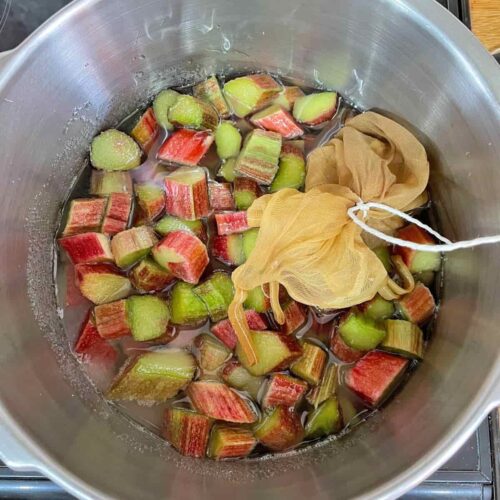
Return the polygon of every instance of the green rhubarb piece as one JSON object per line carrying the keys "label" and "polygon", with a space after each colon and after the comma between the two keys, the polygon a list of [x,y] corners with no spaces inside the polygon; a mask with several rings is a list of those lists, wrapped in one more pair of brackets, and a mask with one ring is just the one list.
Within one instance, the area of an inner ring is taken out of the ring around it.
{"label": "green rhubarb piece", "polygon": [[193,291],[194,286],[184,282],[178,282],[173,286],[171,293],[170,308],[171,306],[171,319],[172,323],[180,325],[189,325],[201,323],[206,321],[208,317],[208,312],[204,303]]}
{"label": "green rhubarb piece", "polygon": [[222,92],[222,90],[216,77],[212,76],[203,82],[194,86],[193,91],[194,96],[212,104],[222,118],[226,118],[230,116],[230,111]]}
{"label": "green rhubarb piece", "polygon": [[315,409],[308,415],[305,428],[306,438],[316,438],[330,435],[339,431],[342,425],[342,420],[337,400],[335,397],[331,397],[322,403],[319,407]]}
{"label": "green rhubarb piece", "polygon": [[441,254],[439,253],[420,251],[416,251],[414,256],[409,267],[410,271],[415,274],[424,272],[429,271],[438,271],[441,266]]}
{"label": "green rhubarb piece", "polygon": [[273,101],[273,104],[279,105],[289,111],[292,109],[295,102],[297,98],[304,96],[303,91],[297,86],[284,86],[283,89]]}
{"label": "green rhubarb piece", "polygon": [[380,320],[384,320],[393,316],[395,309],[394,304],[390,301],[385,300],[381,296],[377,294],[374,299],[363,305],[363,312],[369,317],[377,321]]}
{"label": "green rhubarb piece", "polygon": [[270,309],[270,301],[268,297],[264,293],[261,286],[259,286],[249,291],[247,297],[244,302],[244,307],[247,309],[252,309],[259,313],[264,313]]}
{"label": "green rhubarb piece", "polygon": [[150,183],[145,183],[141,184],[135,184],[135,190],[138,203],[144,213],[151,219],[155,218],[161,213],[164,208],[165,202],[165,195],[163,189],[158,185]]}
{"label": "green rhubarb piece", "polygon": [[169,283],[175,279],[173,275],[167,270],[156,263],[153,259],[146,257],[135,266],[130,273],[130,277],[135,287],[140,290],[146,292],[163,290]]}
{"label": "green rhubarb piece", "polygon": [[217,290],[223,297],[228,308],[231,303],[235,292],[233,283],[231,277],[228,273],[221,271],[215,271],[209,279]]}
{"label": "green rhubarb piece", "polygon": [[116,264],[121,268],[126,268],[130,266],[146,256],[158,241],[153,230],[146,226],[141,226],[117,233],[111,241],[111,248]]}
{"label": "green rhubarb piece", "polygon": [[226,121],[219,124],[215,133],[215,142],[218,156],[223,160],[233,157],[236,157],[240,151],[242,139],[241,134],[237,127],[231,122]]}
{"label": "green rhubarb piece", "polygon": [[173,397],[191,381],[196,371],[196,363],[194,357],[186,351],[181,349],[163,349],[155,351],[150,351],[129,360],[127,366],[121,370],[108,392],[107,397],[112,400],[134,400],[144,402],[163,402]]}
{"label": "green rhubarb piece", "polygon": [[282,89],[282,88],[270,75],[261,74],[239,77],[229,81],[224,84],[223,92],[229,105],[238,117],[243,117],[263,107],[273,99]]}
{"label": "green rhubarb piece", "polygon": [[248,372],[241,364],[236,361],[229,361],[226,365],[222,372],[222,378],[228,385],[241,391],[247,392],[255,401],[258,397],[259,392],[262,385],[265,380],[265,378],[261,376],[255,376]]}
{"label": "green rhubarb piece", "polygon": [[141,150],[137,143],[128,135],[115,129],[108,129],[97,136],[92,140],[90,152],[90,159],[92,166],[98,169],[110,171],[120,171],[133,169],[140,165],[142,154]]}
{"label": "green rhubarb piece", "polygon": [[202,220],[186,220],[175,217],[170,215],[166,215],[159,220],[155,226],[155,231],[164,236],[169,233],[173,231],[181,230],[189,232],[199,237],[204,234],[204,228]]}
{"label": "green rhubarb piece", "polygon": [[276,332],[264,331],[251,331],[251,336],[253,345],[257,358],[257,363],[250,366],[239,342],[236,348],[236,354],[240,362],[252,375],[259,376],[275,371],[287,368],[295,360],[300,357],[302,353],[302,349],[293,336],[285,336]]}
{"label": "green rhubarb piece", "polygon": [[142,296],[132,296],[127,299],[127,311],[133,338],[138,341],[149,341],[160,337],[166,333],[170,316],[168,304],[163,300],[158,297],[147,295]]}
{"label": "green rhubarb piece", "polygon": [[90,194],[98,196],[106,196],[115,193],[126,193],[133,194],[133,189],[132,179],[129,172],[119,171],[105,171],[92,169],[90,186]]}
{"label": "green rhubarb piece", "polygon": [[205,304],[209,313],[210,317],[213,322],[219,321],[227,317],[228,308],[234,296],[234,286],[230,277],[226,272],[215,272],[204,282],[196,287],[193,291]]}
{"label": "green rhubarb piece", "polygon": [[377,347],[384,339],[386,335],[386,330],[383,324],[377,322],[373,319],[367,316],[361,314],[357,314],[351,311],[341,322],[338,328],[339,333],[346,344],[351,348],[363,351],[371,350]]}
{"label": "green rhubarb piece", "polygon": [[175,102],[170,108],[168,112],[168,118],[171,123],[180,126],[200,130],[207,130],[205,129],[215,130],[219,122],[219,117],[216,111],[212,105],[195,97],[188,95],[180,95]]}
{"label": "green rhubarb piece", "polygon": [[372,250],[377,256],[384,266],[387,272],[391,272],[393,267],[393,266],[388,246],[380,246],[373,249]]}
{"label": "green rhubarb piece", "polygon": [[386,320],[387,335],[380,346],[381,349],[409,358],[421,360],[423,357],[423,332],[418,326],[410,322],[402,320]]}
{"label": "green rhubarb piece", "polygon": [[242,458],[248,456],[252,451],[256,444],[256,440],[251,430],[237,426],[221,425],[217,425],[213,427],[210,436],[208,450],[208,456],[215,459],[232,458]]}
{"label": "green rhubarb piece", "polygon": [[337,96],[336,92],[320,92],[297,98],[293,107],[293,116],[298,122],[313,125],[319,124],[331,118],[335,112],[337,101]]}
{"label": "green rhubarb piece", "polygon": [[232,356],[232,352],[223,344],[219,340],[208,334],[203,333],[196,337],[194,344],[197,350],[197,357],[200,368],[206,372],[212,372],[218,369]]}
{"label": "green rhubarb piece", "polygon": [[255,129],[247,135],[245,142],[236,162],[234,169],[235,173],[252,178],[260,184],[268,185],[272,183],[278,169],[278,165],[282,142],[282,138],[280,134],[273,132],[257,129]]}
{"label": "green rhubarb piece", "polygon": [[155,116],[157,121],[160,126],[167,130],[173,130],[173,126],[170,122],[168,118],[168,113],[170,108],[174,105],[178,98],[181,94],[171,89],[167,89],[162,91],[158,94],[154,100],[153,104],[153,108]]}
{"label": "green rhubarb piece", "polygon": [[338,366],[330,363],[325,369],[322,377],[320,383],[309,392],[306,397],[307,400],[315,409],[335,393],[338,379]]}
{"label": "green rhubarb piece", "polygon": [[304,185],[306,169],[304,156],[301,150],[293,146],[290,147],[285,143],[281,152],[278,171],[273,181],[270,186],[270,191],[275,192],[285,188],[291,188],[300,190]]}
{"label": "green rhubarb piece", "polygon": [[230,182],[234,182],[235,178],[235,174],[234,169],[236,162],[236,158],[228,158],[227,160],[223,162],[219,170],[217,175],[224,178],[226,181]]}
{"label": "green rhubarb piece", "polygon": [[429,287],[433,284],[435,277],[435,273],[432,271],[424,271],[414,275],[415,281],[416,282],[420,282],[424,284],[425,286]]}
{"label": "green rhubarb piece", "polygon": [[243,248],[243,252],[245,256],[245,260],[248,259],[256,244],[256,241],[258,236],[259,230],[258,228],[252,228],[242,233]]}
{"label": "green rhubarb piece", "polygon": [[317,345],[310,342],[303,342],[303,353],[301,357],[293,363],[290,368],[291,372],[314,386],[318,385],[321,379],[327,360],[327,354],[322,348]]}

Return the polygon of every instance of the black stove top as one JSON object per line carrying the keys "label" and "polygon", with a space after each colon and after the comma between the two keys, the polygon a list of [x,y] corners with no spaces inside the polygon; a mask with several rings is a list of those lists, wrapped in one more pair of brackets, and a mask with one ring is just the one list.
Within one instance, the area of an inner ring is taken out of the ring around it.
{"label": "black stove top", "polygon": [[[498,431],[498,420],[496,415],[484,421],[478,429],[457,454],[427,480],[402,498],[410,500],[420,500],[441,497],[457,499],[491,499],[495,497],[494,470],[496,465],[493,459],[498,441],[495,437]],[[7,50],[15,47],[30,33],[47,18],[70,1],[68,0],[0,0],[0,51]],[[0,499],[37,499],[58,500],[73,498],[59,487],[36,472],[16,472],[0,463]],[[468,0],[437,0],[466,24],[470,28],[470,16]]]}

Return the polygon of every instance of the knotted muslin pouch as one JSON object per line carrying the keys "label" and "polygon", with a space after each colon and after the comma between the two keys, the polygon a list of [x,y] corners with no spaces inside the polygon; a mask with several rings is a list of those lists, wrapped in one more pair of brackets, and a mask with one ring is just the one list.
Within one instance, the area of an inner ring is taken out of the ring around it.
{"label": "knotted muslin pouch", "polygon": [[[390,280],[382,263],[370,248],[373,243],[351,219],[346,211],[359,202],[378,202],[402,211],[407,211],[423,204],[427,200],[425,191],[429,175],[429,165],[424,147],[407,129],[392,120],[373,112],[367,112],[351,118],[335,138],[309,155],[304,193],[291,189],[284,189],[256,200],[247,212],[249,226],[259,228],[255,246],[247,261],[232,273],[236,293],[229,310],[229,317],[250,363],[256,360],[242,305],[249,290],[268,283],[272,309],[278,323],[284,320],[278,297],[279,285],[283,285],[295,301],[325,309],[349,307],[371,299],[377,292],[385,289]],[[400,226],[400,219],[381,211],[371,210],[365,221],[370,225],[386,233],[391,233]]]}

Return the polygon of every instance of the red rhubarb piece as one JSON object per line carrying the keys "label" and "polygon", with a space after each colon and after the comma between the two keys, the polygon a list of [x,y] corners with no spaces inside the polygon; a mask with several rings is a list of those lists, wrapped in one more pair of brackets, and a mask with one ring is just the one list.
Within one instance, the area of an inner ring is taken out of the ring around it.
{"label": "red rhubarb piece", "polygon": [[295,301],[291,300],[284,306],[283,310],[285,318],[285,323],[281,327],[282,332],[286,334],[291,334],[298,330],[302,326],[304,325],[307,319],[307,312],[306,307],[301,304]]}
{"label": "red rhubarb piece", "polygon": [[194,220],[206,217],[209,213],[209,204],[207,178],[205,170],[201,168],[183,167],[173,172],[165,178],[166,202],[165,208],[167,213],[187,220]]}
{"label": "red rhubarb piece", "polygon": [[331,338],[330,349],[335,356],[341,361],[348,363],[352,363],[362,358],[366,353],[365,351],[362,351],[352,348],[345,343],[338,331],[335,331]]}
{"label": "red rhubarb piece", "polygon": [[210,132],[204,131],[198,131],[186,129],[180,129],[170,135],[160,148],[157,155],[158,159],[169,162],[196,166],[209,149],[215,137]]}
{"label": "red rhubarb piece", "polygon": [[215,214],[215,219],[217,227],[217,231],[219,235],[227,235],[235,233],[240,233],[245,231],[249,228],[248,224],[246,211],[240,211],[238,212],[233,212],[221,213]]}
{"label": "red rhubarb piece", "polygon": [[358,361],[347,373],[345,379],[347,387],[356,393],[365,401],[374,406],[378,405],[389,393],[393,389],[401,375],[408,365],[409,361],[404,358],[379,351],[371,351]]}
{"label": "red rhubarb piece", "polygon": [[[215,324],[211,327],[211,332],[229,348],[233,350],[236,346],[237,342],[236,334],[229,320],[230,319],[225,319]],[[248,325],[251,330],[260,331],[267,329],[267,325],[260,315],[260,314],[252,310],[246,310],[245,314]]]}
{"label": "red rhubarb piece", "polygon": [[401,298],[397,303],[398,309],[407,320],[413,323],[420,324],[424,323],[433,316],[436,306],[434,298],[428,287],[421,283],[417,283],[413,291]]}
{"label": "red rhubarb piece", "polygon": [[113,262],[113,256],[111,252],[109,239],[104,235],[99,233],[91,232],[89,233],[84,233],[66,237],[59,239],[59,244],[65,251],[73,264],[83,264],[105,262]]}
{"label": "red rhubarb piece", "polygon": [[216,425],[212,430],[209,442],[208,451],[209,456],[214,459],[237,458],[242,458],[248,456],[253,450],[257,442],[251,430],[243,428],[239,426],[221,425]]}
{"label": "red rhubarb piece", "polygon": [[209,187],[209,193],[210,205],[213,210],[217,211],[234,210],[235,206],[233,196],[231,190],[231,184],[227,183],[209,182],[208,189]]}
{"label": "red rhubarb piece", "polygon": [[142,115],[130,134],[143,149],[147,150],[151,143],[157,135],[159,129],[154,112],[152,107],[149,107],[143,115]]}
{"label": "red rhubarb piece", "polygon": [[76,199],[71,201],[65,228],[63,232],[63,236],[68,236],[80,233],[99,231],[103,217],[107,201],[105,198],[93,198],[91,199]]}
{"label": "red rhubarb piece", "polygon": [[83,324],[77,341],[74,348],[75,352],[82,357],[84,361],[93,361],[100,360],[110,362],[114,362],[116,359],[118,354],[114,347],[109,344],[100,336],[98,332],[91,314],[89,312]]}
{"label": "red rhubarb piece", "polygon": [[257,415],[247,400],[246,400],[235,391],[222,383],[211,381],[198,381],[190,384],[186,391],[191,400],[194,407],[200,412],[214,419],[237,423],[254,423],[257,419]]}
{"label": "red rhubarb piece", "polygon": [[276,406],[281,405],[288,407],[293,407],[299,402],[306,392],[308,388],[307,383],[294,377],[280,373],[272,375],[269,381],[264,395],[262,399],[262,407],[265,409]]}
{"label": "red rhubarb piece", "polygon": [[95,321],[97,330],[100,336],[105,339],[113,339],[131,335],[127,314],[126,300],[119,300],[117,301],[96,306],[94,310]]}
{"label": "red rhubarb piece", "polygon": [[123,231],[127,228],[129,218],[132,206],[132,197],[127,193],[113,193],[109,196],[101,232],[111,236]]}
{"label": "red rhubarb piece", "polygon": [[153,257],[159,264],[170,271],[176,277],[191,284],[197,284],[200,278],[209,262],[209,259],[206,247],[201,240],[194,235],[184,231],[172,231],[165,236],[152,250]]}
{"label": "red rhubarb piece", "polygon": [[256,126],[260,128],[278,133],[287,139],[293,139],[303,135],[304,131],[302,129],[295,121],[290,113],[282,107],[275,104],[263,110],[256,114],[251,118],[251,122]]}
{"label": "red rhubarb piece", "polygon": [[215,236],[212,240],[211,250],[213,257],[229,266],[237,266],[243,264],[245,257],[243,249],[243,242],[241,234],[230,234],[232,235]]}

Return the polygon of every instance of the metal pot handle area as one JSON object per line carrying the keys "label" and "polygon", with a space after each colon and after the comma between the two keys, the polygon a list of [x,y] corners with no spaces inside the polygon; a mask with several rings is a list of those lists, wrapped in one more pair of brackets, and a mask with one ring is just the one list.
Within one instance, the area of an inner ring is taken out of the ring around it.
{"label": "metal pot handle area", "polygon": [[14,52],[14,49],[6,51],[3,52],[0,52],[0,71],[2,71],[4,67],[10,59]]}

